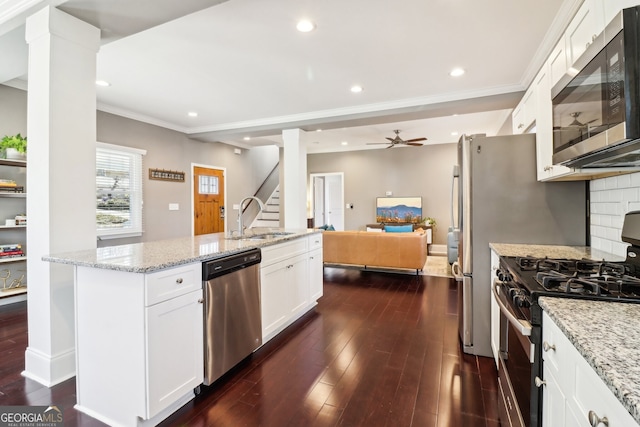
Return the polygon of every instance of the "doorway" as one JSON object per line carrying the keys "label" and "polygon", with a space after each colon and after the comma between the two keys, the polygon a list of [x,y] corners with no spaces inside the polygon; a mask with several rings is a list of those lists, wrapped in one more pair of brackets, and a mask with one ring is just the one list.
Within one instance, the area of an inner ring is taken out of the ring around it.
{"label": "doorway", "polygon": [[193,179],[192,195],[193,205],[193,234],[197,235],[221,232],[225,232],[225,169],[194,165],[192,173]]}
{"label": "doorway", "polygon": [[310,174],[312,189],[311,189],[314,223],[314,227],[318,227],[324,225],[333,225],[336,230],[344,230],[344,175],[341,171],[337,173]]}

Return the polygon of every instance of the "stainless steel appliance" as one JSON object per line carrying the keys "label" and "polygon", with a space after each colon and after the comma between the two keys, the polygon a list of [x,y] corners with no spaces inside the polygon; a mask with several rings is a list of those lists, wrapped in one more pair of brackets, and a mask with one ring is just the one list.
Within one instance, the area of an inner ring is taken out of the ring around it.
{"label": "stainless steel appliance", "polygon": [[[494,297],[500,308],[500,352],[498,373],[500,398],[498,403],[501,425],[505,427],[515,426],[542,427],[542,386],[544,378],[542,354],[544,347],[542,340],[542,310],[537,302],[540,296],[602,300],[640,303],[640,211],[627,214],[622,233],[622,240],[633,245],[628,248],[626,260],[621,262],[521,257],[501,257],[493,288]],[[564,421],[558,420],[559,426]]]}
{"label": "stainless steel appliance", "polygon": [[585,245],[587,240],[587,204],[588,184],[584,182],[562,182],[542,183],[536,181],[536,165],[535,134],[488,137],[483,135],[463,136],[458,143],[458,224],[454,224],[454,229],[459,229],[458,259],[452,268],[458,280],[458,308],[459,330],[464,352],[491,357],[490,332],[490,300],[491,296],[490,253],[489,242]]}
{"label": "stainless steel appliance", "polygon": [[261,260],[260,249],[254,249],[203,263],[203,272],[205,303],[204,329],[205,333],[205,385],[209,385],[250,354],[262,344],[262,335],[260,293],[260,277],[259,264]]}
{"label": "stainless steel appliance", "polygon": [[553,162],[575,167],[623,167],[640,165],[640,59],[640,5],[621,11],[587,49],[552,90],[553,106]]}

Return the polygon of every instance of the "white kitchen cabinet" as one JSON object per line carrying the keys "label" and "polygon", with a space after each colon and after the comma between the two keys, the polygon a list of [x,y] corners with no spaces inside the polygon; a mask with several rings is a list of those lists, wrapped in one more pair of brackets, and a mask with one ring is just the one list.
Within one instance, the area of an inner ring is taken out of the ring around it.
{"label": "white kitchen cabinet", "polygon": [[[317,264],[319,259],[321,264],[322,239],[321,234],[317,233],[307,238],[293,240],[262,248],[261,275],[261,296],[263,344],[279,333],[313,307],[322,291],[322,266]],[[312,264],[311,258],[315,253],[315,257]]]}
{"label": "white kitchen cabinet", "polygon": [[309,274],[310,301],[313,302],[318,300],[323,294],[323,251],[322,253],[323,236],[320,232],[309,237],[309,266],[308,270]]}
{"label": "white kitchen cabinet", "polygon": [[[491,346],[497,369],[498,367],[498,363],[500,347],[500,309],[492,292],[491,297],[491,334]],[[499,256],[492,248],[490,252],[491,256],[490,280],[489,282],[493,288],[494,281],[497,277],[497,273],[499,266]]]}
{"label": "white kitchen cabinet", "polygon": [[151,418],[176,401],[202,383],[204,370],[203,347],[203,305],[199,301],[202,297],[202,289],[154,305],[146,308],[147,339],[146,344],[148,371],[146,386],[147,397],[147,417]]}
{"label": "white kitchen cabinet", "polygon": [[[548,85],[550,90],[564,75],[568,70],[566,48],[566,41],[565,37],[561,37],[557,44],[551,52],[548,58],[547,63],[549,77]],[[551,98],[549,92],[549,100]]]}
{"label": "white kitchen cabinet", "polygon": [[522,99],[518,105],[514,110],[512,114],[512,118],[513,134],[521,134],[527,131],[536,121],[536,108],[537,101],[533,86],[531,86],[525,93]]}
{"label": "white kitchen cabinet", "polygon": [[571,67],[587,48],[603,30],[605,25],[602,7],[598,0],[585,0],[567,28],[565,33],[567,50],[567,58],[568,66]]}
{"label": "white kitchen cabinet", "polygon": [[607,417],[609,426],[639,426],[635,420],[598,375],[563,333],[545,311],[543,317],[543,361],[544,365],[543,404],[543,426],[547,427],[560,425],[567,426],[590,426],[589,417],[590,412],[600,418]]}
{"label": "white kitchen cabinet", "polygon": [[203,382],[204,372],[203,314],[201,264],[195,263],[147,274],[76,266],[75,294],[76,298],[76,363],[77,409],[110,425],[130,426],[156,425],[194,397],[194,389]]}

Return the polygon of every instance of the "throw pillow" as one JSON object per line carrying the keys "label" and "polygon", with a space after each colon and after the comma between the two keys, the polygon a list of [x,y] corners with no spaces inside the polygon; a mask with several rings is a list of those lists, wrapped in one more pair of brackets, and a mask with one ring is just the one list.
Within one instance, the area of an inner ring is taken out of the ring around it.
{"label": "throw pillow", "polygon": [[381,228],[377,228],[367,227],[366,230],[368,232],[382,232],[385,231]]}
{"label": "throw pillow", "polygon": [[412,232],[413,230],[413,226],[411,225],[393,226],[385,225],[385,231],[388,232]]}
{"label": "throw pillow", "polygon": [[326,229],[326,231],[335,231],[335,229],[333,225],[328,225]]}
{"label": "throw pillow", "polygon": [[319,227],[318,228],[318,229],[327,230],[328,226],[326,223],[325,225],[323,225]]}

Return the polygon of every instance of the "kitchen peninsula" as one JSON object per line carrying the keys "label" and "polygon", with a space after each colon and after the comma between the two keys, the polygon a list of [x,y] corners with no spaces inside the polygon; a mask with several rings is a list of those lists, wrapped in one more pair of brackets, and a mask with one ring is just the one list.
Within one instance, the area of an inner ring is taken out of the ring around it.
{"label": "kitchen peninsula", "polygon": [[168,240],[109,247],[45,256],[44,261],[74,265],[77,409],[110,425],[127,426],[156,425],[194,397],[204,378],[204,336],[202,263],[257,248],[263,252],[260,273],[260,297],[263,345],[316,305],[316,301],[322,294],[322,235],[320,230],[304,230],[262,229],[249,232],[240,238],[219,233]]}

